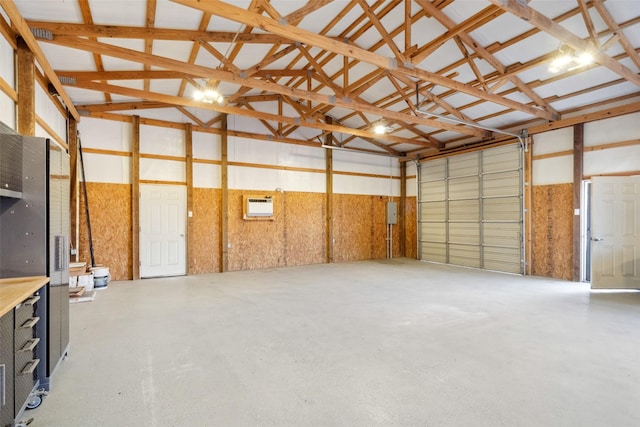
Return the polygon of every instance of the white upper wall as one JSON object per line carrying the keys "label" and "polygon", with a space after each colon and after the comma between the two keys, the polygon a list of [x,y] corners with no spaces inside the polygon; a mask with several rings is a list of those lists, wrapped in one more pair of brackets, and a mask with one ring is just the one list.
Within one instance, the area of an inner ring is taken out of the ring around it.
{"label": "white upper wall", "polygon": [[52,135],[43,129],[40,130],[36,129],[36,136],[45,137],[55,139],[55,136],[66,143],[67,139],[67,122],[66,118],[55,105],[44,89],[37,83],[35,91],[35,103],[36,115],[45,122],[55,135]]}
{"label": "white upper wall", "polygon": [[417,197],[417,168],[415,162],[411,161],[406,161],[406,174],[407,178],[406,187],[406,197]]}
{"label": "white upper wall", "polygon": [[[583,172],[585,177],[640,171],[640,144],[611,148],[606,148],[606,145],[640,140],[640,113],[635,113],[622,116],[595,121],[584,124],[584,153]],[[554,153],[559,153],[573,150],[573,127],[570,127],[533,135],[533,185],[541,185],[573,183],[573,153],[539,159],[535,156],[547,156]]]}
{"label": "white upper wall", "polygon": [[[78,128],[83,149],[95,149],[111,151],[119,153],[131,153],[132,128],[130,123],[126,122],[96,119],[83,116],[78,124]],[[131,157],[124,155],[111,155],[84,153],[85,172],[87,181],[92,182],[124,184],[129,184],[131,181],[130,177]]]}
{"label": "white upper wall", "polygon": [[[228,136],[227,159],[229,163],[228,184],[230,189],[273,191],[277,188],[287,191],[306,192],[326,192],[326,152],[324,148]],[[82,118],[79,126],[83,148],[106,151],[99,153],[89,153],[84,156],[88,181],[124,184],[130,183],[131,123],[88,118]],[[335,150],[332,154],[334,167],[333,189],[336,194],[385,195],[400,196],[400,164],[396,158]],[[186,158],[185,130],[141,124],[140,129],[140,179],[157,181],[186,182],[186,162],[174,158]],[[193,183],[196,188],[221,188],[221,143],[219,134],[194,131],[192,135],[193,157]],[[154,158],[167,155],[170,159]]]}
{"label": "white upper wall", "polygon": [[626,115],[584,124],[584,143],[585,147],[589,147],[631,140],[640,138],[640,113]]}
{"label": "white upper wall", "polygon": [[532,169],[532,177],[533,185],[545,185],[573,183],[573,155],[568,155],[539,159],[535,159],[536,156],[546,155],[556,153],[573,150],[573,128],[569,127],[543,133],[537,134],[533,136],[532,153],[534,157]]}
{"label": "white upper wall", "polygon": [[[4,37],[0,36],[0,77],[7,85],[13,89],[15,89],[14,63],[14,52],[12,47]],[[16,114],[14,101],[6,94],[0,90],[0,120],[8,126],[15,130],[16,127]]]}

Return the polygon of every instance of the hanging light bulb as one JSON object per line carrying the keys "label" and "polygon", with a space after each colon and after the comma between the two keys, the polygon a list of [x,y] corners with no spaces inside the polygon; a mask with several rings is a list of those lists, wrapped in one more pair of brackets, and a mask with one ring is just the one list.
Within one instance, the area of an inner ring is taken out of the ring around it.
{"label": "hanging light bulb", "polygon": [[374,133],[381,135],[386,133],[387,129],[385,125],[381,123],[378,123],[374,128]]}
{"label": "hanging light bulb", "polygon": [[193,95],[194,100],[203,102],[208,103],[212,103],[216,102],[219,104],[223,104],[224,100],[224,96],[216,90],[209,88],[202,90],[194,90]]}
{"label": "hanging light bulb", "polygon": [[557,73],[561,71],[572,71],[579,68],[593,63],[594,59],[593,54],[588,50],[578,52],[572,48],[566,45],[561,45],[558,50],[558,54],[549,65],[548,70],[553,73]]}

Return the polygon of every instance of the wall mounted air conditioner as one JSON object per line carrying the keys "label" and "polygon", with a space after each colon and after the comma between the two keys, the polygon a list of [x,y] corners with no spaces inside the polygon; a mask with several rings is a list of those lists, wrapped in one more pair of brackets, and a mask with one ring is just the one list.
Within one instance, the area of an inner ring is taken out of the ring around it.
{"label": "wall mounted air conditioner", "polygon": [[273,217],[274,213],[273,202],[273,197],[246,197],[245,214],[245,219],[250,218],[268,218]]}

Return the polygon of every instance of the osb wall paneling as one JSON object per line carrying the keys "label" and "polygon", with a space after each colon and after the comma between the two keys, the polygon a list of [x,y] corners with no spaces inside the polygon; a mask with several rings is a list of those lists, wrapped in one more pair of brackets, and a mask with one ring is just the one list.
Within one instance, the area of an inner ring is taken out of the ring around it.
{"label": "osb wall paneling", "polygon": [[573,266],[573,184],[568,184],[533,186],[533,201],[532,214],[533,226],[532,274],[535,275],[560,279],[572,280]]}
{"label": "osb wall paneling", "polygon": [[282,218],[284,222],[285,246],[285,265],[291,266],[315,264],[324,262],[325,238],[326,195],[321,193],[307,193],[287,192],[282,194],[284,207]]}
{"label": "osb wall paneling", "polygon": [[[334,199],[333,234],[335,239],[334,250],[334,262],[351,261],[386,257],[386,203],[389,199],[385,196],[370,196],[335,194]],[[394,240],[394,253],[399,255],[399,227],[393,226]]]}
{"label": "osb wall paneling", "polygon": [[336,194],[334,198],[333,232],[334,244],[334,262],[338,262],[369,259],[371,258],[371,225],[372,209],[371,196]]}
{"label": "osb wall paneling", "polygon": [[[89,182],[86,187],[88,195],[94,252],[96,264],[108,266],[113,281],[132,279],[131,250],[131,186],[127,184],[116,184],[94,183]],[[81,183],[80,191],[79,254],[79,260],[84,261],[89,265],[91,264],[83,187]]]}
{"label": "osb wall paneling", "polygon": [[220,261],[219,257],[220,225],[220,214],[221,192],[219,189],[197,188],[193,188],[193,218],[188,218],[192,230],[189,243],[189,262],[191,274],[198,274],[218,272]]}
{"label": "osb wall paneling", "polygon": [[[229,190],[228,197],[228,241],[230,245],[228,249],[229,271],[237,271],[279,267],[285,266],[284,221],[280,214],[282,209],[282,193],[273,192],[234,190]],[[243,195],[258,196],[274,196],[274,208],[275,220],[243,220]]]}
{"label": "osb wall paneling", "polygon": [[405,246],[406,252],[405,256],[409,258],[417,258],[417,220],[416,197],[407,197],[405,203],[405,225],[406,229],[405,238]]}

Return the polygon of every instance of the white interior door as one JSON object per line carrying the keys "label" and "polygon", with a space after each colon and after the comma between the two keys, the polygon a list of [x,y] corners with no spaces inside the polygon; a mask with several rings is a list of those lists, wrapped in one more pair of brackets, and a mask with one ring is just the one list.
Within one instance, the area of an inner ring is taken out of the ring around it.
{"label": "white interior door", "polygon": [[640,289],[640,177],[593,177],[592,182],[592,197],[591,220],[592,288],[619,289]]}
{"label": "white interior door", "polygon": [[179,185],[163,185],[141,184],[140,189],[140,273],[141,277],[173,276],[186,274],[186,187]]}

